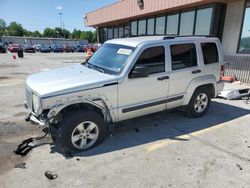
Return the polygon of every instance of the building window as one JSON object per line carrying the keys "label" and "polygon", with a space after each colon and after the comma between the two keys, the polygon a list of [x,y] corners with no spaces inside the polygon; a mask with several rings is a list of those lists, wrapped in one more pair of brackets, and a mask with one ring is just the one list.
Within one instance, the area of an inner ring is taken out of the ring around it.
{"label": "building window", "polygon": [[118,28],[116,26],[114,29],[114,38],[118,38]]}
{"label": "building window", "polygon": [[136,36],[137,34],[137,21],[132,21],[131,24],[131,36]]}
{"label": "building window", "polygon": [[171,45],[170,47],[172,63],[172,70],[175,70],[197,66],[197,58],[195,44],[178,44],[176,45]]}
{"label": "building window", "polygon": [[107,28],[103,28],[103,34],[104,38],[103,36],[103,42],[104,42],[108,39],[107,32]]}
{"label": "building window", "polygon": [[156,19],[155,34],[157,35],[161,35],[165,34],[165,21],[166,17],[164,16],[159,16],[161,17],[157,17]]}
{"label": "building window", "polygon": [[161,47],[155,47],[149,48],[142,52],[136,63],[136,65],[144,65],[148,67],[149,69],[149,74],[151,74],[163,72],[165,71],[165,52],[164,47],[160,46]]}
{"label": "building window", "polygon": [[211,8],[213,7],[209,8],[197,10],[196,24],[195,27],[195,35],[208,35],[210,34],[211,22],[212,18],[213,8]]}
{"label": "building window", "polygon": [[195,11],[189,11],[187,12],[182,12],[181,15],[180,28],[179,35],[193,35],[193,31],[194,21]]}
{"label": "building window", "polygon": [[146,20],[139,20],[138,23],[138,35],[146,35]]}
{"label": "building window", "polygon": [[201,43],[201,45],[203,56],[204,63],[205,65],[209,64],[218,63],[219,61],[218,51],[217,46],[215,43],[209,42],[211,43]]}
{"label": "building window", "polygon": [[124,25],[124,37],[129,37],[130,33],[130,28],[129,23],[128,23]]}
{"label": "building window", "polygon": [[119,29],[119,38],[123,38],[124,34],[123,33],[123,27],[120,26]]}
{"label": "building window", "polygon": [[113,37],[113,28],[111,27],[106,30],[108,30],[107,33],[108,31],[108,35],[107,39],[112,39]]}
{"label": "building window", "polygon": [[98,30],[99,34],[99,42],[102,43],[104,42],[104,29],[103,28],[99,28]]}
{"label": "building window", "polygon": [[169,34],[178,34],[178,26],[179,18],[179,14],[175,14],[171,15],[168,15],[167,18],[167,24],[166,33]]}
{"label": "building window", "polygon": [[147,25],[147,35],[154,35],[155,20],[154,18],[150,18],[149,20],[148,18]]}
{"label": "building window", "polygon": [[244,22],[243,22],[241,35],[239,43],[239,47],[238,52],[241,53],[245,53],[250,54],[250,0],[247,0],[246,5],[244,18]]}

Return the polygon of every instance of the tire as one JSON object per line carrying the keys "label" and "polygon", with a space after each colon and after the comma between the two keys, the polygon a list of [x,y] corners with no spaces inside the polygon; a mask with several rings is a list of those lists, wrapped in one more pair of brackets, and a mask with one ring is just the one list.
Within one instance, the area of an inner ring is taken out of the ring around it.
{"label": "tire", "polygon": [[[62,121],[57,128],[55,140],[56,144],[63,153],[68,154],[79,152],[87,150],[96,146],[102,142],[106,136],[107,132],[107,127],[104,121],[102,116],[93,111],[81,110],[76,111],[72,111],[69,113],[65,114]],[[81,147],[81,142],[85,143],[83,147]],[[84,132],[80,132],[81,129]]]}
{"label": "tire", "polygon": [[210,106],[211,100],[211,96],[209,90],[205,87],[201,87],[197,88],[193,94],[193,95],[188,105],[186,110],[186,114],[190,117],[195,118],[203,116],[208,110]]}

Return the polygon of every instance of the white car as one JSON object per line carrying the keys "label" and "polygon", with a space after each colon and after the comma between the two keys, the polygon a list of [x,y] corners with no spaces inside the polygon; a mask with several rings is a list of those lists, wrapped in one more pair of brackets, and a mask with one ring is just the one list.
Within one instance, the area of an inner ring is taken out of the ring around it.
{"label": "white car", "polygon": [[93,55],[88,61],[84,63],[38,73],[30,76],[26,82],[27,109],[31,110],[26,120],[48,126],[54,130],[53,138],[57,141],[58,146],[65,152],[82,151],[90,148],[102,142],[107,132],[107,128],[111,125],[118,122],[136,117],[169,109],[178,108],[186,112],[189,117],[199,117],[203,115],[208,111],[210,104],[212,98],[216,97],[223,88],[223,82],[219,81],[224,72],[223,68],[224,58],[221,44],[217,38],[203,37],[173,37],[153,36],[151,37],[144,37],[115,39],[105,42]]}

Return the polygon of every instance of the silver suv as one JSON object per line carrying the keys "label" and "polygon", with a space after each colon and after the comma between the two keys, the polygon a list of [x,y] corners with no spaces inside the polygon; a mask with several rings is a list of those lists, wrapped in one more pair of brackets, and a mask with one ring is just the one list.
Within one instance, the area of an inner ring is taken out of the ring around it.
{"label": "silver suv", "polygon": [[223,53],[221,44],[217,38],[201,37],[172,37],[154,36],[152,37],[144,37],[116,39],[105,42],[94,54],[87,62],[66,67],[47,71],[32,75],[26,80],[26,87],[27,107],[30,111],[27,120],[51,127],[54,131],[53,138],[56,138],[57,144],[63,152],[82,151],[90,148],[102,142],[107,132],[108,125],[128,119],[169,109],[178,108],[186,112],[189,117],[199,117],[203,115],[208,111],[211,101],[223,88],[223,83],[219,80],[223,73]]}

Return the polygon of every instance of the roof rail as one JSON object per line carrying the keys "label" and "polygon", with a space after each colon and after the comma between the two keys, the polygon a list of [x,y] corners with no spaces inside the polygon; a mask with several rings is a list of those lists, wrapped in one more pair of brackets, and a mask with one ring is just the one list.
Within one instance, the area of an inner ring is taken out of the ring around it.
{"label": "roof rail", "polygon": [[172,34],[174,35],[168,35],[163,37],[163,40],[174,39],[174,38],[178,38],[181,37],[179,38],[186,37],[215,37],[217,36],[207,35],[176,35]]}

